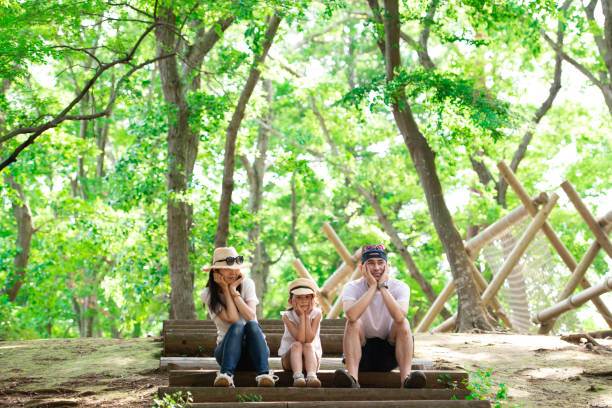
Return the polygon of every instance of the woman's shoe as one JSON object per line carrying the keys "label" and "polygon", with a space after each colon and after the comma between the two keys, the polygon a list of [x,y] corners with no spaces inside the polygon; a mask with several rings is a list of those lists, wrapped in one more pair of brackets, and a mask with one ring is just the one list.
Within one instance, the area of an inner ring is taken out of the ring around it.
{"label": "woman's shoe", "polygon": [[224,373],[219,372],[216,377],[214,381],[214,387],[234,387],[233,378],[233,376],[228,375]]}
{"label": "woman's shoe", "polygon": [[277,376],[269,373],[267,374],[262,374],[255,377],[257,384],[258,387],[274,387],[276,382],[280,378]]}

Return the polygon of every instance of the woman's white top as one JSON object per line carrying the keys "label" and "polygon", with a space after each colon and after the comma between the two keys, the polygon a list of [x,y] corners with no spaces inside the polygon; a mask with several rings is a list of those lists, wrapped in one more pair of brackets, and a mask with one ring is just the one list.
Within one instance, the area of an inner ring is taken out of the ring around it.
{"label": "woman's white top", "polygon": [[[280,343],[278,354],[282,358],[287,352],[291,350],[291,346],[296,340],[291,334],[286,324],[284,324],[284,333]],[[320,337],[320,323],[319,326],[312,342],[315,353],[318,357],[320,359],[322,355],[322,349]],[[282,316],[287,316],[289,320],[293,322],[297,328],[299,325],[300,319],[296,312],[293,309],[291,310],[281,312]],[[312,323],[313,319],[318,315],[321,314],[321,310],[318,308],[313,308],[309,316],[309,323]]]}
{"label": "woman's white top", "polygon": [[[217,344],[219,344],[223,339],[227,331],[231,325],[231,323],[226,322],[210,309],[210,298],[209,289],[207,286],[201,293],[201,299],[206,306],[210,317],[215,323],[217,330]],[[240,297],[242,297],[245,302],[251,301],[255,301],[255,305],[259,303],[256,293],[254,282],[249,278],[245,277],[240,285],[242,285]],[[239,311],[240,321],[246,324],[246,321]],[[222,299],[226,302],[228,301],[221,295]],[[257,321],[256,316],[251,320]]]}

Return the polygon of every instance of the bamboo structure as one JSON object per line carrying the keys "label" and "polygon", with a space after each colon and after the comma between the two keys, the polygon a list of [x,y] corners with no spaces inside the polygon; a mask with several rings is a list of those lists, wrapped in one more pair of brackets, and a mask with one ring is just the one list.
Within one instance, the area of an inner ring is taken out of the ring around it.
{"label": "bamboo structure", "polygon": [[[520,260],[528,246],[542,226],[548,216],[554,207],[558,199],[558,195],[553,193],[548,201],[532,221],[498,272],[481,295],[481,299],[484,306],[488,306],[495,296],[512,270]],[[456,314],[431,331],[438,332],[446,331],[454,326],[456,319]]]}
{"label": "bamboo structure", "polygon": [[537,324],[552,319],[569,310],[577,308],[589,300],[604,293],[612,290],[612,276],[608,276],[599,285],[593,286],[575,295],[569,297],[547,309],[541,311],[535,314],[532,321]]}
{"label": "bamboo structure", "polygon": [[[528,211],[523,204],[508,214],[486,228],[470,240],[466,242],[465,248],[472,260],[476,259],[480,250],[486,245],[505,233],[508,229],[529,215]],[[415,330],[415,333],[422,333],[427,331],[444,305],[450,298],[453,294],[455,288],[454,281],[451,280],[438,296]],[[540,193],[533,198],[532,202],[534,206],[545,203],[549,200],[546,193]],[[484,279],[480,273],[474,274],[480,288]],[[478,282],[478,277],[482,278],[482,282]],[[497,308],[498,312],[502,308]],[[499,304],[497,299],[495,303]]]}
{"label": "bamboo structure", "polygon": [[[535,216],[537,210],[530,200],[528,194],[511,169],[503,162],[499,162],[497,166],[501,174],[513,190],[532,216]],[[578,264],[574,258],[556,234],[548,222],[545,222],[542,227],[544,233],[555,250],[571,272],[575,271]],[[612,329],[612,320],[607,319],[612,315],[606,306],[597,295],[590,299],[607,322]],[[588,289],[592,285],[584,278],[579,282],[583,289]],[[540,330],[540,334],[544,334]]]}
{"label": "bamboo structure", "polygon": [[[595,239],[590,246],[577,266],[556,301],[559,303],[566,299],[572,294],[583,279],[588,269],[597,255],[601,247],[599,241]],[[545,334],[552,330],[556,321],[555,317],[546,320],[539,316],[539,312],[532,320],[536,318],[541,325],[539,329],[539,334]],[[612,229],[612,211],[609,211],[603,218],[598,221],[598,224],[602,229],[606,237]],[[612,317],[603,315],[604,319],[610,324],[612,321]]]}
{"label": "bamboo structure", "polygon": [[[327,314],[326,319],[334,319],[338,318],[342,310],[343,305],[342,302],[342,294],[340,293],[336,299],[336,300],[332,307],[331,311]],[[361,272],[359,268],[357,267],[354,271],[352,275],[350,276],[349,281],[355,280],[359,277]]]}

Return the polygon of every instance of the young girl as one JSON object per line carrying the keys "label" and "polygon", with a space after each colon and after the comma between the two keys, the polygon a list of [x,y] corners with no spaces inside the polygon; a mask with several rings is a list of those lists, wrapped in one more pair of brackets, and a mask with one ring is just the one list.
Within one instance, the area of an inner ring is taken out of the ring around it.
{"label": "young girl", "polygon": [[256,306],[258,302],[253,281],[245,277],[240,270],[251,265],[243,263],[243,259],[233,247],[221,247],[214,250],[212,266],[202,268],[203,271],[210,271],[207,287],[201,294],[204,307],[208,307],[209,314],[215,323],[217,330],[217,346],[213,354],[221,368],[213,383],[215,387],[233,387],[233,375],[235,370],[256,370],[256,381],[258,386],[274,387],[277,377],[270,374],[268,364],[269,350],[263,333],[256,319]]}
{"label": "young girl", "polygon": [[[283,370],[293,371],[293,386],[300,387],[321,387],[321,381],[316,377],[322,353],[320,337],[320,324],[323,312],[315,304],[315,288],[313,282],[303,277],[290,282],[289,289],[288,310],[281,313],[285,328],[278,353],[281,358]],[[304,379],[303,368],[307,373]]]}

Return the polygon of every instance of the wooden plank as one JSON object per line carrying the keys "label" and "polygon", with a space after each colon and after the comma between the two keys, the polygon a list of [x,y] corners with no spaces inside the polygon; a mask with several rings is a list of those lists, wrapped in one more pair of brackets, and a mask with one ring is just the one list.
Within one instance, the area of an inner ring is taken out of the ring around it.
{"label": "wooden plank", "polygon": [[420,400],[388,400],[384,401],[316,401],[300,402],[296,401],[288,402],[239,402],[229,403],[223,402],[195,403],[190,405],[190,407],[197,408],[244,408],[248,407],[267,408],[326,408],[331,407],[346,408],[379,407],[383,406],[386,408],[443,408],[447,407],[451,408],[458,407],[485,408],[490,408],[492,404],[487,400],[430,400],[426,401]]}
{"label": "wooden plank", "polygon": [[[184,333],[189,334],[193,333],[210,334],[216,334],[217,330],[214,326],[213,327],[191,328],[174,328],[168,329],[163,333],[168,334],[172,333],[175,334]],[[273,328],[265,327],[261,330],[266,334],[284,334],[284,327],[275,327]],[[323,334],[344,334],[344,328],[338,328],[321,328],[320,333]]]}
{"label": "wooden plank", "polygon": [[[212,355],[216,346],[216,334],[205,336],[198,333],[182,333],[178,334],[170,332],[164,335],[164,356],[207,356]],[[326,334],[324,333],[320,335],[324,355],[338,355],[343,352],[342,345],[343,334]],[[270,350],[272,355],[276,355],[278,348],[280,347],[281,333],[274,333],[266,336],[266,341]]]}
{"label": "wooden plank", "polygon": [[[169,370],[169,386],[199,386],[212,387],[218,370]],[[422,370],[427,379],[427,388],[465,388],[468,377],[467,372],[456,370]],[[401,383],[399,370],[389,372],[359,372],[359,382],[362,388],[398,388]],[[256,387],[256,372],[235,372],[234,383],[237,387]],[[279,377],[276,387],[290,387],[293,383],[292,373],[288,371],[276,371],[275,375]],[[333,387],[334,370],[320,370],[317,375],[321,382],[323,387]]]}
{"label": "wooden plank", "polygon": [[329,388],[268,387],[238,387],[234,388],[200,387],[159,387],[158,394],[161,398],[167,394],[171,394],[181,391],[184,395],[187,391],[191,392],[194,402],[236,402],[236,394],[259,395],[263,401],[269,402],[278,401],[376,401],[399,400],[450,400],[454,397],[458,399],[463,399],[469,394],[469,390],[459,389],[404,389],[366,388],[356,389],[334,388],[333,391]]}
{"label": "wooden plank", "polygon": [[[219,367],[214,357],[160,357],[160,369],[163,370],[169,369],[173,370],[208,369],[218,370]],[[320,370],[335,370],[341,368],[345,368],[341,357],[324,357],[320,360]],[[431,359],[421,359],[416,358],[412,360],[412,370],[433,370],[433,364]],[[281,361],[280,357],[269,357],[269,366],[271,370],[282,370]]]}
{"label": "wooden plank", "polygon": [[[210,325],[214,326],[214,320],[163,320],[163,328],[170,327],[176,327],[195,326]],[[327,319],[321,319],[321,327],[337,327],[339,326],[344,327],[346,323],[346,318],[339,318]],[[283,322],[281,318],[275,319],[262,319],[257,322],[263,327],[266,326],[270,326],[274,327],[279,326],[283,326]]]}

